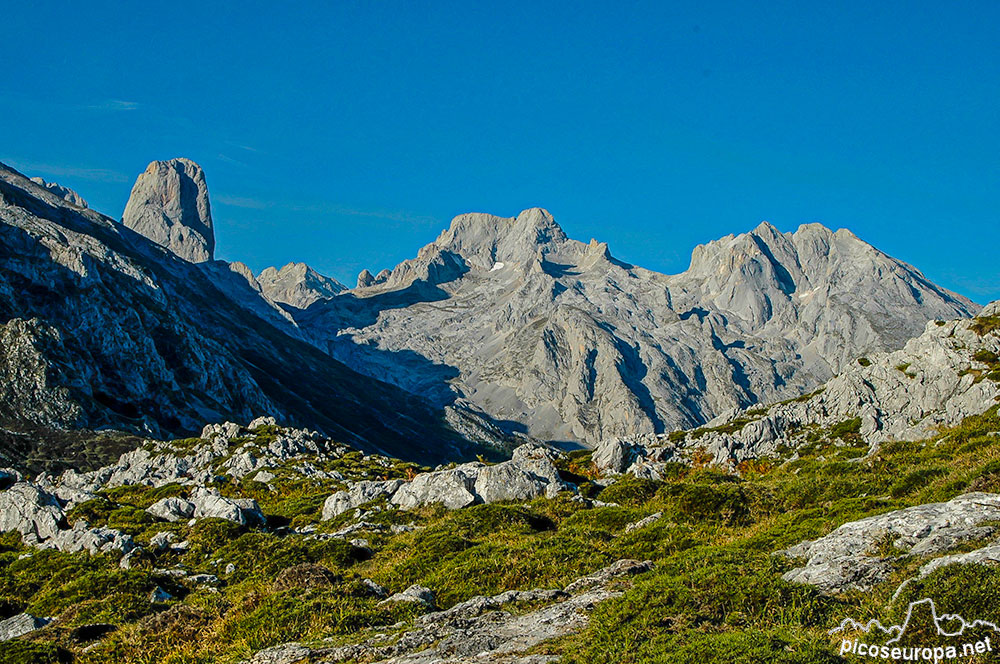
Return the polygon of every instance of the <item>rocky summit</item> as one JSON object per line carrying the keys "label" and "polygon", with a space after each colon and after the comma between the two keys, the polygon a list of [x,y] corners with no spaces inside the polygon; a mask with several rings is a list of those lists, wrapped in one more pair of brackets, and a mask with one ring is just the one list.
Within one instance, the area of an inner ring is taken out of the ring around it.
{"label": "rocky summit", "polygon": [[376,276],[363,271],[356,288],[295,314],[300,327],[318,345],[354,369],[429,398],[445,408],[461,405],[484,413],[508,431],[521,431],[544,440],[581,442],[590,446],[610,437],[661,433],[697,426],[733,409],[798,396],[814,389],[865,354],[898,349],[930,320],[972,316],[980,307],[931,283],[916,269],[884,254],[847,231],[810,224],[784,234],[765,222],[747,234],[726,237],[695,248],[689,269],[678,275],[659,274],[615,259],[605,243],[572,241],[547,211],[534,207],[511,219],[484,214],[463,214],[414,258]]}
{"label": "rocky summit", "polygon": [[84,208],[88,207],[86,201],[77,193],[71,189],[62,186],[56,183],[50,183],[39,177],[32,177],[31,181],[46,189],[48,191],[68,202],[79,207]]}
{"label": "rocky summit", "polygon": [[168,249],[177,256],[194,263],[209,261],[214,258],[215,238],[205,174],[199,165],[190,160],[181,158],[164,161],[153,161],[136,179],[122,217],[124,225]]}
{"label": "rocky summit", "polygon": [[299,309],[305,309],[316,301],[330,299],[347,288],[335,279],[320,274],[304,263],[289,263],[280,269],[269,267],[256,276],[256,280],[264,294],[274,301],[286,304]]}

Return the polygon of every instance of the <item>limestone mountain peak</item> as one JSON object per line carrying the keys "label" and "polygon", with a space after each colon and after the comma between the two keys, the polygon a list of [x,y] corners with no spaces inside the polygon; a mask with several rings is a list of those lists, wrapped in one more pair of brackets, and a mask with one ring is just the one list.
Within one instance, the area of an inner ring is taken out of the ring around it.
{"label": "limestone mountain peak", "polygon": [[71,189],[53,182],[48,182],[40,177],[31,177],[31,182],[35,183],[68,202],[78,207],[87,208],[88,204],[78,193]]}
{"label": "limestone mountain peak", "polygon": [[449,228],[438,237],[434,245],[440,249],[454,252],[464,258],[475,266],[490,269],[497,263],[527,263],[537,255],[539,247],[555,246],[567,241],[566,235],[550,213],[542,208],[535,207],[524,210],[515,217],[502,217],[480,213],[461,214],[453,219]]}
{"label": "limestone mountain peak", "polygon": [[[358,298],[336,298],[300,323],[314,341],[354,368],[417,393],[464,399],[491,417],[525,426],[529,434],[543,439],[591,442],[610,436],[694,426],[732,407],[792,397],[815,388],[861,354],[898,348],[931,319],[968,317],[978,306],[929,282],[914,268],[883,254],[848,232],[813,224],[785,233],[766,221],[747,233],[727,236],[695,248],[691,269],[676,275],[660,274],[613,259],[605,243],[570,240],[546,210],[532,207],[511,218],[478,213],[457,216],[438,238],[389,272],[365,274]],[[386,361],[387,355],[414,359],[401,368]]]}
{"label": "limestone mountain peak", "polygon": [[208,191],[204,172],[198,164],[187,158],[176,158],[164,161],[152,161],[138,177],[133,187],[122,217],[124,225],[165,247],[183,259],[196,263],[213,260],[215,244],[214,227],[211,214]]}
{"label": "limestone mountain peak", "polygon": [[274,301],[304,309],[318,300],[334,297],[347,288],[336,279],[321,274],[303,262],[290,262],[279,269],[274,267],[265,268],[256,278],[262,292]]}

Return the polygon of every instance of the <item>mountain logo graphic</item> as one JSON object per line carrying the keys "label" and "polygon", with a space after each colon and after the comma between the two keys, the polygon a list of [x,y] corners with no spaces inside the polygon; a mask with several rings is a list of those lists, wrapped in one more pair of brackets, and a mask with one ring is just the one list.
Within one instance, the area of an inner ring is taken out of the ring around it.
{"label": "mountain logo graphic", "polygon": [[[954,637],[963,635],[965,631],[983,627],[988,627],[995,631],[1000,633],[1000,627],[991,622],[981,620],[967,621],[961,616],[957,614],[939,614],[933,600],[929,598],[924,598],[910,603],[905,617],[902,624],[885,627],[876,618],[865,623],[861,623],[851,618],[846,618],[836,627],[828,631],[831,635],[854,630],[870,633],[874,630],[885,635],[895,635],[885,643],[890,644],[898,642],[906,632],[915,608],[928,604],[938,636]],[[949,630],[946,625],[956,624],[958,628]]]}
{"label": "mountain logo graphic", "polygon": [[[988,628],[994,632],[1000,632],[996,624],[983,620],[969,621],[957,614],[939,613],[932,599],[927,598],[911,602],[908,606],[905,617],[901,624],[886,626],[876,619],[863,623],[848,617],[836,627],[828,631],[830,635],[843,635],[840,647],[840,656],[853,655],[866,658],[903,661],[929,661],[938,662],[993,652],[993,644],[990,639],[993,634],[963,643],[943,641],[939,643],[902,646],[898,644],[909,629],[916,611],[920,611],[923,618],[928,613],[937,635],[946,639],[963,636],[969,639],[976,639],[971,633],[982,634],[982,628]],[[846,635],[861,632],[876,636],[876,640],[887,639],[882,643],[868,643]],[[917,624],[922,626],[926,623],[921,620]]]}

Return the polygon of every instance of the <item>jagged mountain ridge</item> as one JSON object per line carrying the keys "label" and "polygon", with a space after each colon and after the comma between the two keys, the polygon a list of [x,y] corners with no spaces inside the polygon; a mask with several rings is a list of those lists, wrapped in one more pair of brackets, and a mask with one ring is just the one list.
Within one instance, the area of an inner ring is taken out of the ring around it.
{"label": "jagged mountain ridge", "polygon": [[[451,427],[472,438],[503,446],[526,433],[546,439],[596,442],[611,436],[629,436],[692,427],[731,409],[803,393],[823,381],[859,354],[899,346],[930,318],[968,316],[977,306],[928,282],[918,271],[875,250],[845,230],[834,232],[814,223],[791,233],[780,233],[766,222],[747,234],[731,235],[695,249],[690,269],[679,275],[660,274],[615,260],[604,243],[571,241],[547,211],[535,208],[510,219],[481,214],[462,215],[418,256],[374,277],[364,271],[353,291],[298,262],[254,275],[247,265],[210,260],[214,239],[204,172],[190,160],[154,161],[137,180],[123,221],[186,261],[198,262],[200,273],[234,305],[289,337],[314,344],[362,373],[396,385],[443,412]],[[6,333],[26,350],[58,345],[59,334],[15,326]],[[195,399],[190,423],[223,415]],[[265,401],[233,415],[244,419],[258,412],[284,413]],[[59,400],[35,399],[35,412],[69,407]],[[58,350],[41,350],[35,357],[58,356]],[[67,411],[57,415],[67,421],[80,414]]]}
{"label": "jagged mountain ridge", "polygon": [[31,177],[31,181],[45,188],[52,193],[72,204],[82,208],[87,208],[88,204],[78,193],[71,189],[55,183],[46,182],[42,177]]}
{"label": "jagged mountain ridge", "polygon": [[548,212],[534,207],[511,219],[483,214],[462,214],[432,243],[422,248],[416,257],[374,277],[363,271],[357,288],[294,314],[302,330],[334,356],[358,370],[444,404],[470,404],[510,429],[546,439],[595,443],[605,438],[690,428],[732,409],[798,395],[815,388],[861,354],[899,347],[931,319],[969,317],[979,306],[930,282],[915,268],[885,255],[845,230],[833,231],[814,223],[784,234],[765,222],[749,233],[724,238],[695,248],[689,270],[675,276],[658,273],[615,260],[605,243],[570,240]]}
{"label": "jagged mountain ridge", "polygon": [[347,288],[335,279],[321,274],[306,264],[299,262],[291,262],[279,269],[272,267],[266,268],[254,278],[261,289],[271,300],[301,309],[306,308],[316,301],[331,298]]}
{"label": "jagged mountain ridge", "polygon": [[781,402],[726,412],[698,429],[661,434],[604,439],[593,451],[594,464],[603,471],[660,479],[667,462],[688,462],[697,453],[723,468],[738,468],[741,463],[756,459],[788,458],[824,440],[839,445],[867,446],[870,458],[887,442],[921,440],[972,417],[996,410],[1000,395],[1000,300],[985,307],[977,318],[928,322],[923,333],[907,341],[903,348],[860,358],[814,392]]}
{"label": "jagged mountain ridge", "polygon": [[279,307],[253,290],[243,276],[222,262],[189,263],[110,218],[74,206],[10,168],[0,165],[0,358],[0,417],[6,427],[24,425],[63,428],[116,428],[159,435],[193,433],[206,418],[248,420],[262,413],[321,430],[364,449],[381,449],[403,457],[435,459],[471,454],[464,440],[417,397],[358,374],[298,338],[293,322]]}

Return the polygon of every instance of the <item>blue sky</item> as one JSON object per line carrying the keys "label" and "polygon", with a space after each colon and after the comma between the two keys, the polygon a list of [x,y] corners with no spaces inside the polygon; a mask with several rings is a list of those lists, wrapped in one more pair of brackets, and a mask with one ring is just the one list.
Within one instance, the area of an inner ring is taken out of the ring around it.
{"label": "blue sky", "polygon": [[694,245],[770,221],[784,231],[812,221],[850,229],[884,251],[918,266],[930,279],[983,303],[1000,297],[1000,39],[1000,3],[905,2],[436,3],[135,3],[132,9],[111,3],[12,3],[4,9],[4,75],[0,79],[0,161],[77,189],[96,209],[119,218],[134,178],[150,160],[186,155],[202,164],[208,176],[221,258],[244,261],[255,269],[299,259],[352,285],[359,270],[390,267],[433,239],[455,214],[474,210],[510,216],[531,205],[549,208],[571,237],[608,241],[616,257],[666,273],[685,270]]}

